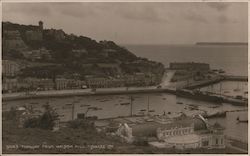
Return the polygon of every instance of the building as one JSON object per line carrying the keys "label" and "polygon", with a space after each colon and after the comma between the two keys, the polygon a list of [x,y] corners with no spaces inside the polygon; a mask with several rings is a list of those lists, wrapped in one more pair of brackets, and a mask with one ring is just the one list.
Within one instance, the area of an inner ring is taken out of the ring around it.
{"label": "building", "polygon": [[15,79],[6,79],[4,78],[2,82],[2,91],[5,92],[12,92],[16,90],[17,90],[18,83],[17,79],[13,78]]}
{"label": "building", "polygon": [[33,25],[32,30],[28,30],[25,32],[25,36],[27,41],[42,41],[43,39],[43,23],[44,22],[40,21],[38,22],[38,26],[34,26]]}
{"label": "building", "polygon": [[30,78],[25,78],[24,81],[29,84],[29,89],[32,90],[53,90],[55,86],[55,84],[52,79],[46,79]]}
{"label": "building", "polygon": [[41,21],[37,22],[39,23],[39,27],[40,31],[43,31],[43,22]]}
{"label": "building", "polygon": [[3,47],[3,52],[7,52],[13,50],[17,51],[21,51],[25,49],[27,49],[27,45],[26,45],[21,37],[21,35],[19,31],[17,30],[4,30],[3,33],[3,43],[2,41]]}
{"label": "building", "polygon": [[51,29],[47,29],[49,30],[45,30],[45,34],[48,36],[51,36],[54,40],[59,41],[63,41],[66,37],[66,36],[63,30],[59,29],[61,30]]}
{"label": "building", "polygon": [[41,48],[36,50],[26,51],[22,52],[23,56],[27,59],[32,60],[30,61],[43,60],[41,59],[46,60],[51,60],[52,58],[52,56],[49,49],[48,51],[47,49],[43,47]]}
{"label": "building", "polygon": [[85,80],[86,78],[86,83],[89,88],[109,88],[120,87],[124,87],[125,81],[122,79],[109,78],[101,77],[86,77]]}
{"label": "building", "polygon": [[210,68],[209,64],[203,63],[186,62],[185,63],[179,62],[181,63],[173,62],[175,63],[170,63],[169,68],[172,70],[180,70],[195,71],[199,71],[203,72],[211,70],[210,69]]}
{"label": "building", "polygon": [[42,41],[43,37],[43,35],[41,31],[39,31],[29,30],[25,32],[25,34],[27,41]]}
{"label": "building", "polygon": [[82,80],[71,79],[61,78],[57,78],[55,81],[55,86],[56,90],[71,89],[80,89],[84,87],[85,85],[86,87],[86,82]]}
{"label": "building", "polygon": [[75,57],[79,57],[85,54],[85,55],[89,53],[88,52],[86,49],[73,49],[72,52]]}
{"label": "building", "polygon": [[19,72],[20,71],[20,67],[19,64],[13,61],[9,60],[2,60],[2,72],[3,76],[12,77],[16,76]]}
{"label": "building", "polygon": [[225,148],[224,136],[223,129],[219,124],[211,125],[208,124],[204,118],[200,115],[197,116],[193,118],[187,117],[184,119],[179,120],[177,119],[171,123],[158,128],[157,131],[157,139],[162,140],[165,147],[168,148],[184,149],[191,148]]}
{"label": "building", "polygon": [[179,81],[183,81],[191,79],[196,80],[201,80],[205,78],[204,74],[207,74],[209,72],[210,68],[209,64],[203,63],[197,63],[191,62],[179,63],[173,62],[175,63],[170,63],[169,68],[171,70],[175,70],[175,72],[173,78],[170,80],[174,82]]}
{"label": "building", "polygon": [[[133,138],[134,141],[142,140],[147,141],[151,145],[160,148],[188,149],[189,148],[195,149],[196,148],[208,148],[212,149],[219,148],[225,148],[225,145],[223,129],[219,124],[211,125],[207,123],[206,119],[199,115],[192,117],[187,116],[183,113],[173,118],[167,117],[169,116],[165,114],[161,116],[155,117],[142,118],[138,119],[134,119],[137,124],[132,123],[128,125],[129,132],[130,136],[129,138]],[[148,120],[148,118],[152,119],[154,120]]]}

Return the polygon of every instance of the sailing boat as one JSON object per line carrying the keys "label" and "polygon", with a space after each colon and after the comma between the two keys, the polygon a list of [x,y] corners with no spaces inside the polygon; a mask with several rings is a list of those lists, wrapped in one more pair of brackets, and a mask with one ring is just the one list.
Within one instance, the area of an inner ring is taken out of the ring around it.
{"label": "sailing boat", "polygon": [[239,122],[247,123],[248,121],[248,119],[240,119],[239,116],[235,119]]}
{"label": "sailing boat", "polygon": [[240,91],[239,85],[239,81],[237,84],[237,88],[233,90],[236,91],[234,92]]}

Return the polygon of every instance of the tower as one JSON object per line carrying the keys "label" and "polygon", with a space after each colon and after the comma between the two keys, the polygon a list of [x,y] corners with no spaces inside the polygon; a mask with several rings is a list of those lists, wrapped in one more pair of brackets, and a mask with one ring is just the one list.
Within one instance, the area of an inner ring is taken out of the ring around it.
{"label": "tower", "polygon": [[41,21],[39,21],[39,28],[42,32],[43,28],[43,22]]}

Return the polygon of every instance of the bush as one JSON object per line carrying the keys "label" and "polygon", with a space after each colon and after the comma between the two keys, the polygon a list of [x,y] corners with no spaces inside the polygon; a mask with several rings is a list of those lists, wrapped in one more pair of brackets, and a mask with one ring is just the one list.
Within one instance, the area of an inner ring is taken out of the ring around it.
{"label": "bush", "polygon": [[3,118],[5,118],[7,120],[16,120],[17,116],[17,110],[13,107],[11,107],[10,111],[4,112],[3,114]]}
{"label": "bush", "polygon": [[141,146],[148,146],[148,143],[147,139],[143,138],[138,138],[134,141],[134,145]]}
{"label": "bush", "polygon": [[24,127],[27,128],[36,128],[36,127],[38,128],[52,130],[55,124],[55,120],[59,119],[58,118],[58,116],[56,112],[48,105],[44,105],[45,109],[45,111],[43,115],[39,117],[31,118],[26,119],[24,123]]}
{"label": "bush", "polygon": [[77,120],[73,120],[69,122],[69,127],[72,128],[77,129],[78,128],[82,128],[86,129],[93,128],[94,127],[93,123],[87,120],[81,119],[75,119]]}
{"label": "bush", "polygon": [[37,118],[30,118],[26,120],[25,119],[24,126],[26,128],[35,128],[40,126],[38,126],[39,124],[39,120],[41,119]]}
{"label": "bush", "polygon": [[39,128],[46,129],[51,129],[53,128],[55,124],[54,122],[55,118],[53,116],[50,112],[45,112],[41,117],[39,121],[39,125],[38,123]]}

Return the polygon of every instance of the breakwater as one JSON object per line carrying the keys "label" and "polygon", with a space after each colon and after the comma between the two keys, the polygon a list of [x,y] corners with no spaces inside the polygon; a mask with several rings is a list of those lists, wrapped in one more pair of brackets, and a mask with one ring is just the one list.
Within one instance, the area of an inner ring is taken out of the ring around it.
{"label": "breakwater", "polygon": [[190,85],[183,87],[186,89],[192,90],[198,88],[199,88],[210,85],[221,82],[221,81],[225,80],[225,77],[219,77],[209,80],[205,80],[197,82],[195,82],[191,84],[188,84]]}
{"label": "breakwater", "polygon": [[246,76],[239,76],[229,75],[225,75],[224,78],[224,80],[233,81],[248,81],[248,77]]}

